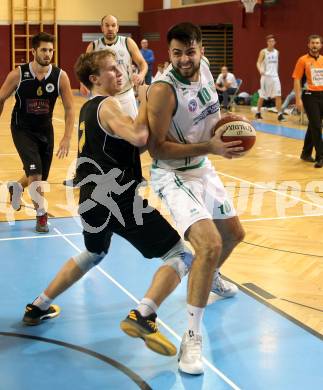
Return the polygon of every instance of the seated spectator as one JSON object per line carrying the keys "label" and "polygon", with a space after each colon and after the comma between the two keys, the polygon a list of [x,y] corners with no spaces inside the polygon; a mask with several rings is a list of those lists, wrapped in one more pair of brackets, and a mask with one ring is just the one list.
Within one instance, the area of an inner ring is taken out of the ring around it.
{"label": "seated spectator", "polygon": [[238,86],[237,83],[236,79],[233,73],[228,72],[228,68],[226,66],[222,66],[221,71],[216,81],[216,88],[218,92],[220,100],[222,96],[222,104],[224,109],[227,109],[228,107],[229,100],[229,96],[234,94],[235,93]]}

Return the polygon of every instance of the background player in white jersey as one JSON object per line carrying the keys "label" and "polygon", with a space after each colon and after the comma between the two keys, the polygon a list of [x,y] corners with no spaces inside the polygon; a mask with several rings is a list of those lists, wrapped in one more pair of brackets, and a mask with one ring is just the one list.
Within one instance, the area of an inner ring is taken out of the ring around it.
{"label": "background player in white jersey", "polygon": [[220,117],[219,101],[212,75],[207,64],[202,58],[203,53],[200,28],[190,23],[181,23],[171,28],[167,35],[170,58],[172,65],[162,77],[150,86],[147,105],[150,133],[148,149],[154,160],[151,172],[151,183],[156,193],[164,200],[174,219],[178,230],[191,244],[195,251],[195,257],[189,277],[187,302],[189,325],[183,337],[179,358],[179,367],[182,371],[192,374],[199,374],[203,372],[202,355],[201,320],[211,289],[224,296],[234,295],[237,290],[236,286],[223,280],[218,272],[218,268],[227,258],[234,248],[244,238],[244,231],[220,180],[207,157],[208,153],[221,155],[227,158],[238,157],[243,150],[239,141],[223,143],[219,131],[213,137],[213,130]]}
{"label": "background player in white jersey", "polygon": [[273,35],[266,36],[267,48],[262,49],[259,53],[258,59],[256,65],[259,72],[261,76],[260,83],[259,98],[257,106],[257,111],[255,117],[257,119],[263,119],[261,115],[261,108],[263,104],[264,99],[275,98],[275,104],[278,111],[278,121],[285,121],[281,108],[282,104],[281,99],[281,86],[278,74],[279,51],[275,49],[276,41]]}
{"label": "background player in white jersey", "polygon": [[[148,70],[148,66],[141,53],[137,45],[133,39],[129,37],[125,37],[118,34],[119,27],[117,17],[110,15],[106,15],[101,20],[101,28],[103,35],[101,39],[91,42],[87,47],[86,52],[102,50],[109,48],[115,51],[118,67],[122,74],[122,89],[116,96],[125,111],[134,119],[137,114],[137,106],[133,88],[133,86],[139,86],[144,82],[145,76]],[[81,84],[80,90],[83,95],[88,95],[88,91],[85,86]],[[139,73],[133,74],[132,69],[132,62],[134,62],[139,70]]]}

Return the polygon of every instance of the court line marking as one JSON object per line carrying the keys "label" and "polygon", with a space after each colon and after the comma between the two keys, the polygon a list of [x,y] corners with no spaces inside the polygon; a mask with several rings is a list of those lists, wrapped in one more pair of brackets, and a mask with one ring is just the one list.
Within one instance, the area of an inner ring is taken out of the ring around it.
{"label": "court line marking", "polygon": [[[0,241],[13,241],[17,240],[34,239],[39,239],[61,237],[57,234],[47,234],[45,235],[32,236],[16,237],[0,238]],[[80,232],[78,233],[67,233],[64,235],[69,236],[78,236],[83,234]]]}
{"label": "court line marking", "polygon": [[236,180],[247,183],[254,186],[255,187],[267,190],[270,192],[276,193],[276,194],[293,199],[309,205],[314,206],[318,208],[323,209],[323,205],[320,205],[298,197],[283,192],[278,190],[273,189],[270,187],[265,185],[261,185],[251,181],[234,176],[218,171],[216,171],[218,174],[228,178]]}
{"label": "court line marking", "polygon": [[[249,222],[266,221],[277,220],[292,219],[303,218],[318,217],[323,216],[323,214],[306,214],[302,215],[287,216],[281,217],[267,217],[263,218],[245,219],[240,219],[241,222]],[[3,241],[12,241],[16,240],[33,239],[37,239],[52,238],[59,237],[59,235],[57,234],[48,234],[44,235],[26,236],[12,237],[0,238],[0,242]],[[82,232],[76,232],[72,233],[66,233],[65,236],[77,236],[82,235]],[[24,222],[27,220],[20,220],[17,222]],[[7,221],[0,221],[0,223],[4,223]]]}
{"label": "court line marking", "polygon": [[[203,363],[219,376],[220,378],[235,390],[242,390],[238,386],[204,357],[203,358]],[[130,298],[136,303],[139,304],[140,301],[124,287],[116,280],[99,266],[94,267],[114,284]],[[80,248],[71,241],[61,232],[56,228],[52,229],[68,243],[79,253],[82,252]],[[181,337],[171,328],[164,322],[158,318],[158,322],[167,330],[179,341],[181,341]]]}

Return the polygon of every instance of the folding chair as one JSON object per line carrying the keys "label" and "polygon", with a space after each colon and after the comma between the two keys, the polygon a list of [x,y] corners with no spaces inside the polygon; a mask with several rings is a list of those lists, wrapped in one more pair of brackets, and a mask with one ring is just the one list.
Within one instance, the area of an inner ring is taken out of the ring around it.
{"label": "folding chair", "polygon": [[237,87],[235,93],[231,95],[229,95],[229,101],[227,109],[230,111],[231,107],[235,104],[235,98],[238,96],[242,82],[242,79],[236,79],[237,85]]}

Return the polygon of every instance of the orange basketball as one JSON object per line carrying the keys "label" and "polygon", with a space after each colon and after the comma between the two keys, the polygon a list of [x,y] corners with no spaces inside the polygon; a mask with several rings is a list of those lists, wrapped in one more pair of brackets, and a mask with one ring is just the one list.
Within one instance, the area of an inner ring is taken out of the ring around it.
{"label": "orange basketball", "polygon": [[255,143],[256,139],[256,131],[248,119],[240,115],[228,114],[222,118],[218,121],[214,130],[223,129],[225,130],[222,136],[222,141],[227,142],[241,140],[243,144],[237,145],[244,147],[244,150],[247,151],[251,149]]}

